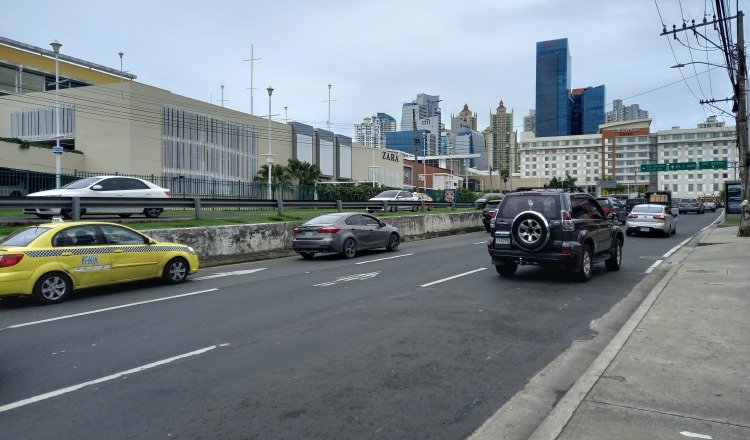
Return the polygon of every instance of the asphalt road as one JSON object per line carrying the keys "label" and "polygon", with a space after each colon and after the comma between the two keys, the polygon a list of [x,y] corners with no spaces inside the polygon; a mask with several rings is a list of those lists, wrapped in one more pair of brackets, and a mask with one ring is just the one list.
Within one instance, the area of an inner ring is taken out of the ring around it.
{"label": "asphalt road", "polygon": [[204,269],[179,286],[145,283],[81,292],[68,302],[43,308],[28,301],[0,301],[0,438],[19,439],[100,438],[116,439],[165,438],[297,439],[304,438],[421,438],[460,439],[469,435],[575,340],[596,337],[589,328],[591,321],[603,316],[652,270],[657,275],[663,255],[714,220],[718,214],[679,216],[677,235],[670,238],[626,236],[622,270],[608,273],[600,264],[592,280],[582,285],[563,273],[535,267],[521,267],[514,278],[501,278],[491,266],[485,244],[489,234],[481,232],[403,243],[397,253],[367,252],[347,261],[336,256],[319,256],[310,261],[294,257]]}

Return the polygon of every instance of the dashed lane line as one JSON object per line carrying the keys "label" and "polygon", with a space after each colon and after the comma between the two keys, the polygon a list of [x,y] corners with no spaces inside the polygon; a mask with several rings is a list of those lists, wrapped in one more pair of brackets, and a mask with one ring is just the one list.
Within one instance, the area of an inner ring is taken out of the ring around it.
{"label": "dashed lane line", "polygon": [[441,279],[428,283],[420,285],[420,287],[427,287],[440,283],[451,280],[478,272],[485,270],[487,269],[485,268],[481,268],[459,274],[449,277]]}

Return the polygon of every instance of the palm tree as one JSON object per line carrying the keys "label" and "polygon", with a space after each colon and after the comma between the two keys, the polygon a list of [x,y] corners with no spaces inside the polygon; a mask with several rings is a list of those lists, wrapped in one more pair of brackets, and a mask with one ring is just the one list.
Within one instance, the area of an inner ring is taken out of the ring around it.
{"label": "palm tree", "polygon": [[293,183],[300,185],[312,185],[321,178],[321,172],[319,166],[311,164],[307,162],[296,159],[289,159],[286,167],[289,177]]}
{"label": "palm tree", "polygon": [[[287,168],[283,166],[278,164],[274,164],[272,168],[272,184],[289,183],[291,180]],[[268,180],[268,165],[264,163],[260,168],[253,181],[260,181],[264,182]]]}

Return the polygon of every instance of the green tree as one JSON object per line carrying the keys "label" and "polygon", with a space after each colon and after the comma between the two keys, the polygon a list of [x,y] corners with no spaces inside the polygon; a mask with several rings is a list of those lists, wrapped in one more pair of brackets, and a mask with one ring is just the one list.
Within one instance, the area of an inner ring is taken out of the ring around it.
{"label": "green tree", "polygon": [[552,188],[561,188],[562,186],[562,181],[556,176],[555,176],[550,179],[548,185],[547,183],[547,187]]}
{"label": "green tree", "polygon": [[509,179],[510,175],[509,171],[507,168],[500,170],[500,176],[502,179],[504,183],[504,189],[508,190],[507,189],[507,183]]}
{"label": "green tree", "polygon": [[[287,168],[283,166],[278,164],[274,164],[272,168],[272,184],[277,184],[290,183],[291,181]],[[255,181],[268,182],[268,165],[264,163],[260,168],[254,179]]]}
{"label": "green tree", "polygon": [[296,159],[289,159],[287,166],[287,173],[293,184],[300,185],[312,185],[321,179],[321,172],[319,166],[311,164],[307,162]]}
{"label": "green tree", "polygon": [[574,177],[567,173],[566,172],[566,176],[562,183],[564,187],[572,187],[576,186],[577,178]]}

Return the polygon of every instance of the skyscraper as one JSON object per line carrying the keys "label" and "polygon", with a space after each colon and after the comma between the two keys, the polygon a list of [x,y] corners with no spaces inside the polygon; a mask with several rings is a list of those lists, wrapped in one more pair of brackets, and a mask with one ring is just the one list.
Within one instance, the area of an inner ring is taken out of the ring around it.
{"label": "skyscraper", "polygon": [[502,100],[501,100],[495,114],[490,113],[490,125],[488,134],[491,140],[487,142],[488,146],[489,165],[495,170],[512,170],[512,155],[513,141],[515,137],[513,126],[513,112],[508,112]]}
{"label": "skyscraper", "polygon": [[613,106],[612,110],[606,112],[606,123],[627,121],[637,119],[643,119],[648,118],[648,111],[640,109],[639,104],[632,104],[628,106],[623,106],[623,101],[619,99],[615,99],[613,102]]}
{"label": "skyscraper", "polygon": [[605,122],[604,101],[605,103],[605,86],[601,85],[596,87],[589,87],[573,89],[571,92],[571,123],[569,135],[593,134],[598,133],[598,127]]}
{"label": "skyscraper", "polygon": [[439,106],[439,95],[430,95],[419,93],[414,101],[404,103],[402,107],[402,112],[401,131],[413,131],[415,121],[417,130],[427,130],[431,135],[427,137],[427,146],[422,146],[421,149],[427,152],[428,155],[438,151],[440,134],[441,120],[441,110]]}
{"label": "skyscraper", "polygon": [[565,135],[569,134],[571,119],[569,94],[571,89],[570,84],[571,58],[566,37],[562,39],[538,42],[536,48],[536,120],[535,135],[539,137]]}
{"label": "skyscraper", "polygon": [[535,109],[529,109],[529,115],[523,117],[523,127],[524,127],[523,131],[528,132],[534,132],[536,123],[536,114]]}

